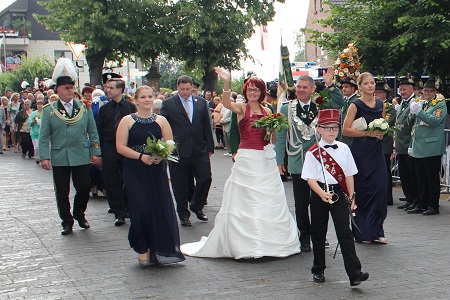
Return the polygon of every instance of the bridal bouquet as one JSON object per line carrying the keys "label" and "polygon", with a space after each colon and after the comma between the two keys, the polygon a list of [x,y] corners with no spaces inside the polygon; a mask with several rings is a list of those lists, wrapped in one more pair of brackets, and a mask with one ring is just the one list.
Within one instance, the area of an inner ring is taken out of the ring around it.
{"label": "bridal bouquet", "polygon": [[146,144],[144,149],[144,153],[163,158],[169,160],[173,162],[178,162],[179,158],[171,154],[176,147],[175,144],[176,143],[172,140],[165,141],[161,139],[157,139],[153,136],[147,138]]}
{"label": "bridal bouquet", "polygon": [[271,114],[261,118],[261,119],[255,121],[251,124],[251,128],[252,127],[258,128],[266,130],[266,133],[263,140],[270,141],[272,132],[274,130],[279,131],[284,130],[288,130],[289,128],[288,120],[287,120],[286,116],[280,113],[274,113],[276,114]]}
{"label": "bridal bouquet", "polygon": [[384,134],[388,133],[390,127],[386,120],[383,118],[374,119],[374,120],[368,124],[367,129],[370,131],[377,130]]}

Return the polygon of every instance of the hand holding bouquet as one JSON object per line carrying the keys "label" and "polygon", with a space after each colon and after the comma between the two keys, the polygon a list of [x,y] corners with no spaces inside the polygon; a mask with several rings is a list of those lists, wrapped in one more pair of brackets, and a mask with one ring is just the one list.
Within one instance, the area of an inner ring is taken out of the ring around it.
{"label": "hand holding bouquet", "polygon": [[389,129],[390,127],[386,120],[383,118],[377,118],[379,119],[374,119],[373,121],[369,123],[367,128],[370,132],[371,131],[377,130],[383,134],[385,134],[389,132]]}
{"label": "hand holding bouquet", "polygon": [[289,125],[287,119],[285,115],[278,113],[274,113],[276,114],[271,114],[261,118],[261,119],[255,121],[251,124],[251,128],[252,127],[258,128],[266,130],[266,133],[263,140],[270,141],[271,135],[273,130],[280,131],[289,129]]}
{"label": "hand holding bouquet", "polygon": [[146,146],[144,149],[144,153],[160,158],[169,160],[173,162],[178,162],[178,157],[172,155],[172,153],[175,148],[175,142],[172,140],[164,141],[160,139],[157,139],[153,136],[147,138],[147,141]]}

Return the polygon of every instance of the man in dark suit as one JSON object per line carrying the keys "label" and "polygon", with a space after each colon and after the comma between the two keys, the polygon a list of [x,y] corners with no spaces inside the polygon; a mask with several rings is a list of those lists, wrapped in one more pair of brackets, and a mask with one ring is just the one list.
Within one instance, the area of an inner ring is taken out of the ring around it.
{"label": "man in dark suit", "polygon": [[136,112],[136,105],[123,98],[123,94],[125,87],[125,82],[119,78],[111,78],[106,81],[104,87],[105,91],[110,101],[100,107],[96,120],[97,127],[102,151],[103,175],[108,200],[111,212],[115,214],[114,226],[121,226],[125,224],[125,219],[127,215],[127,200],[122,177],[123,165],[123,157],[117,152],[116,145],[116,133],[117,127],[121,119],[125,116]]}
{"label": "man in dark suit", "polygon": [[[178,94],[164,100],[161,110],[161,115],[166,117],[172,128],[174,139],[176,143],[179,157],[178,163],[169,162],[171,181],[173,191],[177,205],[177,212],[183,227],[191,226],[189,209],[196,214],[197,218],[203,221],[209,220],[202,210],[207,198],[212,179],[211,174],[210,156],[214,151],[214,145],[211,128],[209,110],[205,99],[192,95],[192,91],[193,81],[191,77],[184,75],[177,78],[177,86]],[[194,176],[196,184],[193,196],[189,198],[189,180],[191,172]]]}

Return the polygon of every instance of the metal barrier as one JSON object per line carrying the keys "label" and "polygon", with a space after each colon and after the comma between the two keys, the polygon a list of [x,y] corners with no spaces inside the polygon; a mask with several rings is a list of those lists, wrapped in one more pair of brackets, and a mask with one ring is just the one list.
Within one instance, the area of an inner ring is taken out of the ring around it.
{"label": "metal barrier", "polygon": [[[450,137],[450,129],[445,129],[446,144],[447,146],[446,151],[442,157],[441,164],[441,170],[440,174],[441,182],[441,187],[446,188],[441,190],[441,193],[446,194],[450,194],[450,147],[449,143]],[[391,172],[393,179],[393,183],[400,183],[400,179],[398,173],[398,164],[396,154],[394,149],[394,153],[391,156]],[[450,196],[449,199],[450,201]]]}

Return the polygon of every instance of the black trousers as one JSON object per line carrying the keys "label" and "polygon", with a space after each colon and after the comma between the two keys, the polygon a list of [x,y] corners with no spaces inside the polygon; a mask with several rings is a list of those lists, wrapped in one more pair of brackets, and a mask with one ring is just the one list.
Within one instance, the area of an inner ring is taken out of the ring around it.
{"label": "black trousers", "polygon": [[20,132],[19,134],[21,139],[21,143],[22,153],[24,155],[28,153],[28,157],[31,158],[34,156],[34,146],[33,146],[31,137],[30,133],[24,132]]}
{"label": "black trousers", "polygon": [[[169,162],[169,166],[172,188],[177,205],[177,212],[180,219],[189,218],[190,214],[188,207],[190,202],[193,209],[202,210],[206,202],[212,180],[211,167],[210,160],[208,154],[204,154],[204,155],[197,157],[180,158],[178,163]],[[190,195],[190,191],[192,188],[192,174],[195,180],[195,186],[192,198]]]}
{"label": "black trousers", "polygon": [[300,242],[302,246],[310,245],[311,229],[309,214],[309,210],[310,198],[311,190],[306,180],[301,179],[301,174],[291,174],[293,183],[293,191],[295,206],[295,211],[297,227],[300,233]]}
{"label": "black trousers", "polygon": [[111,211],[115,214],[115,218],[125,218],[127,211],[127,198],[123,181],[123,162],[122,157],[117,153],[115,145],[109,144],[104,144],[102,147],[102,159],[103,163],[102,172],[108,201]]}
{"label": "black trousers", "polygon": [[421,208],[433,208],[438,210],[439,206],[440,192],[440,179],[441,161],[442,155],[437,156],[422,158],[414,158],[414,161],[417,173],[419,196],[417,206]]}
{"label": "black trousers", "polygon": [[388,186],[387,203],[388,205],[392,205],[393,203],[393,197],[392,188],[393,184],[392,180],[391,163],[391,159],[390,161],[391,154],[384,154],[386,164],[388,175]]}
{"label": "black trousers", "polygon": [[402,189],[404,194],[406,198],[409,203],[417,203],[418,199],[418,185],[416,172],[414,162],[414,158],[413,158],[407,154],[397,154],[398,168],[400,180],[402,185]]}
{"label": "black trousers", "polygon": [[323,202],[319,196],[314,192],[311,193],[311,234],[314,258],[313,262],[312,273],[322,272],[326,268],[325,257],[325,243],[328,225],[329,215],[331,212],[337,238],[339,242],[347,275],[350,279],[359,275],[361,271],[361,264],[359,258],[357,257],[354,243],[353,234],[350,228],[349,213],[349,205],[342,190],[338,184],[333,189],[339,197],[338,201],[333,204]]}
{"label": "black trousers", "polygon": [[[70,166],[53,166],[52,169],[53,173],[54,187],[59,215],[62,221],[61,226],[68,226],[72,227],[74,223],[74,219],[79,220],[84,218],[89,198],[90,186],[90,165]],[[73,209],[73,216],[70,211],[71,209],[69,197],[70,187],[70,179],[72,175],[72,179],[73,185],[76,191],[74,198]]]}

